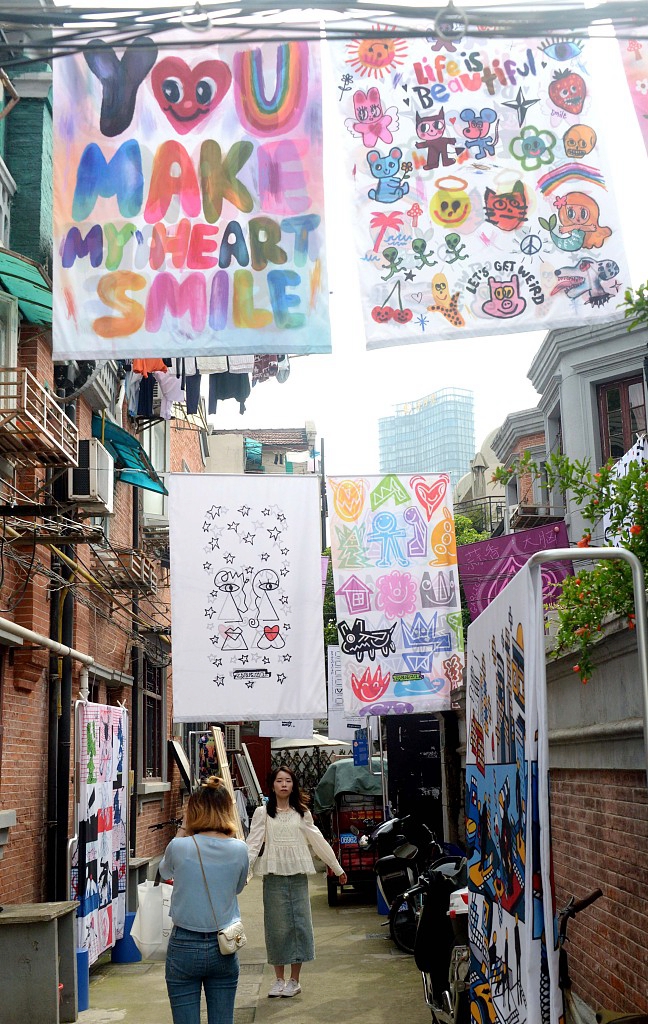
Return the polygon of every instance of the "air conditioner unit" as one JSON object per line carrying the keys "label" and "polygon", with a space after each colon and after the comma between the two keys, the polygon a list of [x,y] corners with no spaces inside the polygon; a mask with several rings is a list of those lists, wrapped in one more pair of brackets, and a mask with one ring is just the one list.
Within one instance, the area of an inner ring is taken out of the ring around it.
{"label": "air conditioner unit", "polygon": [[78,468],[68,470],[68,493],[69,499],[100,514],[112,514],[114,494],[114,459],[97,438],[79,440]]}
{"label": "air conditioner unit", "polygon": [[240,734],[240,725],[226,725],[224,727],[224,734],[225,748],[227,752],[240,751],[241,747]]}

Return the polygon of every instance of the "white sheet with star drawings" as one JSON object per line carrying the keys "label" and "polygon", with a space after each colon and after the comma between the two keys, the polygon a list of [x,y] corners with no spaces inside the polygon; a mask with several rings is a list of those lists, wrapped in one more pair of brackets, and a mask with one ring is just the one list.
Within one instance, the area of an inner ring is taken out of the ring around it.
{"label": "white sheet with star drawings", "polygon": [[168,481],[171,570],[174,721],[205,721],[278,720],[317,718],[326,714],[326,691],[323,646],[319,516],[319,480],[315,477],[259,477],[173,473]]}

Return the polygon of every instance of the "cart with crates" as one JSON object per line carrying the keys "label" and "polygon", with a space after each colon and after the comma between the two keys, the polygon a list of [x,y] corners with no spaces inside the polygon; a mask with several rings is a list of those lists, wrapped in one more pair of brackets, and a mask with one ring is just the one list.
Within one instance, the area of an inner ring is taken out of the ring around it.
{"label": "cart with crates", "polygon": [[[314,792],[314,812],[325,818],[324,830],[338,860],[347,876],[347,883],[358,889],[366,888],[375,890],[375,871],[376,851],[364,848],[360,841],[363,836],[368,836],[384,819],[381,774],[372,774],[367,767],[354,765],[347,759],[331,763]],[[339,882],[334,873],[327,868],[327,892],[329,906],[336,906],[339,894]]]}

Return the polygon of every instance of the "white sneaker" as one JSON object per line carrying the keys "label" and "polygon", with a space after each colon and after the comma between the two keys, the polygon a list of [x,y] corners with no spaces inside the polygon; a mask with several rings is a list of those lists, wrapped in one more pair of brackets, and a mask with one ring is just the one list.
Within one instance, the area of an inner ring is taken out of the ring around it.
{"label": "white sneaker", "polygon": [[285,986],[281,994],[285,997],[291,997],[301,993],[301,986],[298,981],[293,980],[295,979],[290,978],[285,984]]}
{"label": "white sneaker", "polygon": [[268,993],[268,997],[278,997],[284,995],[285,985],[284,979],[277,978],[275,982],[270,989]]}

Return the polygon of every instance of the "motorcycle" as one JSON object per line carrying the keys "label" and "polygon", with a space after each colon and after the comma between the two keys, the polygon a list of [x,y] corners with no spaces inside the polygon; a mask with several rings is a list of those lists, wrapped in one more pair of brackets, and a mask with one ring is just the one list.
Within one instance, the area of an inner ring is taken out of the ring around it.
{"label": "motorcycle", "polygon": [[417,822],[408,815],[401,818],[393,818],[384,822],[367,837],[361,838],[360,844],[377,851],[377,860],[375,866],[378,888],[386,905],[391,908],[396,900],[400,898],[404,892],[414,886],[420,873],[429,862],[442,855],[443,851],[432,832],[425,824]]}
{"label": "motorcycle", "polygon": [[434,1024],[470,1024],[470,954],[468,936],[468,901],[466,858],[446,858],[443,863],[437,862],[419,882],[424,887],[423,902],[414,943],[414,959],[422,977],[425,1001],[430,1010]]}

